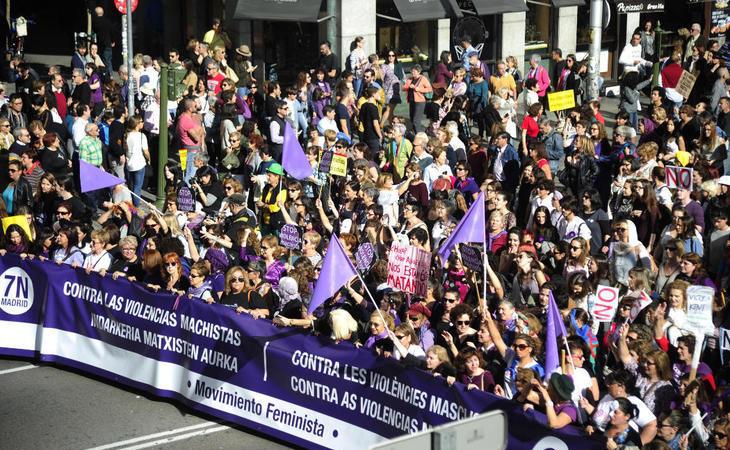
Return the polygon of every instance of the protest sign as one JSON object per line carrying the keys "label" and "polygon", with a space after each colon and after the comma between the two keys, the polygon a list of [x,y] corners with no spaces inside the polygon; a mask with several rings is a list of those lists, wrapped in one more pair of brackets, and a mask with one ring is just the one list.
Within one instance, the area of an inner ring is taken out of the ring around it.
{"label": "protest sign", "polygon": [[335,176],[346,176],[347,172],[347,156],[343,154],[334,153],[333,155],[329,173]]}
{"label": "protest sign", "polygon": [[281,245],[288,249],[293,250],[300,249],[301,247],[302,236],[300,228],[294,225],[286,224],[281,227],[280,232],[280,236]]}
{"label": "protest sign", "polygon": [[652,299],[646,292],[642,290],[635,296],[635,300],[630,313],[630,321],[633,322],[641,311],[647,306],[652,303]]}
{"label": "protest sign", "polygon": [[724,352],[730,351],[730,329],[720,328],[719,329],[720,353],[721,361],[721,365],[724,366]]}
{"label": "protest sign", "polygon": [[691,328],[699,332],[710,333],[714,332],[714,325],[712,319],[712,308],[715,291],[712,287],[692,285],[687,290],[687,310],[686,319]]}
{"label": "protest sign", "polygon": [[596,300],[590,312],[596,321],[601,322],[610,322],[613,318],[617,309],[619,301],[619,289],[608,286],[598,285],[596,293]]}
{"label": "protest sign", "polygon": [[20,227],[25,233],[29,240],[33,241],[33,237],[31,233],[27,217],[23,214],[24,215],[19,215],[9,216],[1,219],[2,225],[3,233],[7,235],[7,230],[10,225],[16,225]]}
{"label": "protest sign", "polygon": [[186,170],[187,162],[187,156],[188,150],[186,149],[179,149],[178,153],[179,155],[181,167],[183,172],[187,171]]}
{"label": "protest sign", "polygon": [[461,383],[450,384],[419,369],[405,368],[392,358],[382,358],[346,342],[338,343],[295,329],[280,329],[266,319],[255,319],[226,306],[193,300],[177,302],[174,295],[150,292],[140,285],[45,261],[23,261],[13,254],[0,257],[0,355],[22,355],[35,352],[43,362],[52,362],[158,396],[177,400],[198,412],[248,428],[299,447],[311,449],[364,449],[381,441],[495,410],[505,411],[509,424],[508,447],[520,450],[532,449],[548,439],[555,448],[590,450],[605,448],[605,438],[584,436],[573,426],[551,431],[543,414],[523,411],[521,404],[478,390],[469,390]]}
{"label": "protest sign", "polygon": [[693,169],[688,167],[667,166],[665,167],[666,179],[666,185],[670,188],[678,188],[692,191],[693,185]]}
{"label": "protest sign", "polygon": [[573,90],[565,90],[561,91],[548,93],[548,102],[550,111],[560,111],[568,109],[571,109],[575,107],[575,95]]}
{"label": "protest sign", "polygon": [[319,171],[323,173],[330,173],[330,170],[334,154],[332,151],[321,151],[321,156],[319,164]]}
{"label": "protest sign", "polygon": [[177,196],[177,206],[180,211],[186,212],[195,211],[195,203],[192,192],[188,187],[184,186],[179,189]]}
{"label": "protest sign", "polygon": [[405,292],[422,296],[426,296],[431,258],[431,254],[419,248],[408,245],[404,245],[394,242],[391,246],[389,253],[387,284],[393,288]]}
{"label": "protest sign", "polygon": [[359,245],[358,249],[355,254],[356,268],[363,274],[368,272],[372,267],[375,263],[376,259],[375,249],[371,243],[367,242]]}
{"label": "protest sign", "polygon": [[461,258],[464,265],[475,272],[482,273],[483,269],[482,255],[480,250],[474,247],[462,244],[460,247]]}
{"label": "protest sign", "polygon": [[689,97],[692,90],[696,81],[696,76],[689,72],[684,69],[675,89],[680,95],[686,99]]}

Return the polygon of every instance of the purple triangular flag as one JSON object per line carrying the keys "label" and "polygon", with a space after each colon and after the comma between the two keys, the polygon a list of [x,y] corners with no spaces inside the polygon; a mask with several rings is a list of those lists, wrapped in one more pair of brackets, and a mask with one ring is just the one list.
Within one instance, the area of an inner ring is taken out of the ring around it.
{"label": "purple triangular flag", "polygon": [[288,121],[285,125],[283,144],[282,165],[285,171],[292,177],[298,180],[302,180],[312,176],[313,170],[301,146],[298,141],[296,134]]}
{"label": "purple triangular flag", "polygon": [[557,338],[568,335],[565,327],[561,312],[558,308],[551,289],[549,296],[549,300],[547,314],[546,353],[545,374],[546,380],[550,378],[551,374],[560,367],[560,362],[559,349]]}
{"label": "purple triangular flag", "polygon": [[112,187],[121,184],[125,184],[125,180],[117,177],[97,167],[82,160],[79,160],[79,172],[81,189],[81,193]]}
{"label": "purple triangular flag", "polygon": [[442,266],[446,263],[453,247],[460,243],[476,242],[485,243],[486,239],[485,209],[484,205],[485,201],[484,196],[484,192],[481,192],[478,197],[446,241],[440,247],[438,254],[441,258]]}
{"label": "purple triangular flag", "polygon": [[307,311],[311,313],[319,306],[334,295],[343,285],[353,277],[357,276],[357,272],[341,244],[337,235],[333,234],[330,240],[319,277],[316,282],[310,303]]}

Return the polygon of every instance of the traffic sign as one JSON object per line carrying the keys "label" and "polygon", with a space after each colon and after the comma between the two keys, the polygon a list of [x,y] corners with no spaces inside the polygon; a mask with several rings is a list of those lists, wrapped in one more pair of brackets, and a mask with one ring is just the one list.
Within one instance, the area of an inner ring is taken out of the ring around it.
{"label": "traffic sign", "polygon": [[[127,0],[116,0],[114,1],[116,9],[122,14],[126,14],[127,10]],[[132,0],[131,4],[132,6],[132,11],[133,13],[136,9],[138,5],[139,0]]]}

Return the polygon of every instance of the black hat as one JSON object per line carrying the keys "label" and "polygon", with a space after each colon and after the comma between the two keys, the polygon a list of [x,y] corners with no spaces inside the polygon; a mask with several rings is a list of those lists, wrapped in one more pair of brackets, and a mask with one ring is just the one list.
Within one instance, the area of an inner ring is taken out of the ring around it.
{"label": "black hat", "polygon": [[567,400],[571,399],[572,393],[575,389],[575,385],[570,377],[566,375],[558,373],[553,373],[550,378],[549,384],[553,389],[563,400]]}
{"label": "black hat", "polygon": [[237,205],[241,206],[246,204],[246,200],[245,196],[239,193],[234,193],[228,197],[228,203],[233,205]]}

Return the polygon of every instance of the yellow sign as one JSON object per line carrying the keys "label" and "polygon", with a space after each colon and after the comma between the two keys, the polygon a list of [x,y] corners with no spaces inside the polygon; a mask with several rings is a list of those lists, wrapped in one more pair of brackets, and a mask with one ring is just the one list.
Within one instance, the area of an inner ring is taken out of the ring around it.
{"label": "yellow sign", "polygon": [[342,176],[346,176],[347,170],[347,156],[343,154],[335,153],[333,156],[330,168],[329,175]]}
{"label": "yellow sign", "polygon": [[29,224],[25,215],[16,215],[14,216],[10,216],[2,219],[3,232],[7,235],[7,230],[10,225],[18,225],[27,235],[29,240],[33,240],[30,229]]}
{"label": "yellow sign", "polygon": [[187,149],[180,149],[179,152],[180,162],[182,170],[184,173],[186,171],[187,157],[187,153],[188,153]]}
{"label": "yellow sign", "polygon": [[554,112],[569,109],[575,108],[575,96],[573,90],[563,90],[565,91],[554,92],[548,94],[548,100],[549,110]]}

